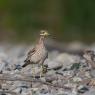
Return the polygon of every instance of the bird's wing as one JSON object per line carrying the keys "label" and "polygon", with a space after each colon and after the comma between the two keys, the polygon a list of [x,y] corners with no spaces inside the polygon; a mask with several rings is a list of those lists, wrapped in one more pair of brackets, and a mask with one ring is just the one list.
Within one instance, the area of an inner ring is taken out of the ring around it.
{"label": "bird's wing", "polygon": [[32,49],[28,52],[26,60],[24,61],[25,63],[30,61],[30,57],[35,53],[35,48]]}
{"label": "bird's wing", "polygon": [[32,56],[35,52],[35,48],[34,48],[28,52],[27,56]]}

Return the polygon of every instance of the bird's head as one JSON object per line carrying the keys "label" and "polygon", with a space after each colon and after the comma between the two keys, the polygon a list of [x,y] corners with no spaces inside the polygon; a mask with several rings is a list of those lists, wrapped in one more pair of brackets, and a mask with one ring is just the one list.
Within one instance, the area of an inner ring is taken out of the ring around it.
{"label": "bird's head", "polygon": [[41,36],[49,36],[50,35],[47,30],[41,30],[40,33]]}

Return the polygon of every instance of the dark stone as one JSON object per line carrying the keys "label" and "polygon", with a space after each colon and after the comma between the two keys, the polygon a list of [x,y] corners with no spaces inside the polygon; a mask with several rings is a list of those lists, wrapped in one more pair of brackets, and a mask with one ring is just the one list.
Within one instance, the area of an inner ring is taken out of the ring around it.
{"label": "dark stone", "polygon": [[79,88],[78,93],[85,93],[86,91],[90,91],[89,90],[87,87],[84,87],[80,89]]}
{"label": "dark stone", "polygon": [[72,70],[76,69],[76,70],[80,68],[80,63],[75,63],[71,66],[70,70]]}

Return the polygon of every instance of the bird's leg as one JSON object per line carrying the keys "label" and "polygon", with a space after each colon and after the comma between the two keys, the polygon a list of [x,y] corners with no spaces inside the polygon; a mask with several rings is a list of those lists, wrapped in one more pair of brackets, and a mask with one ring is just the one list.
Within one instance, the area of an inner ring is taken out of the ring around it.
{"label": "bird's leg", "polygon": [[43,73],[45,74],[47,71],[48,65],[43,65]]}
{"label": "bird's leg", "polygon": [[42,77],[43,73],[43,60],[40,60],[39,64],[40,66],[40,79]]}
{"label": "bird's leg", "polygon": [[34,64],[32,64],[32,74],[34,80],[35,78],[35,71]]}
{"label": "bird's leg", "polygon": [[41,64],[40,73],[40,79],[42,76],[42,66]]}
{"label": "bird's leg", "polygon": [[42,77],[44,73],[43,72],[44,68],[42,63],[41,65],[40,74],[40,79]]}

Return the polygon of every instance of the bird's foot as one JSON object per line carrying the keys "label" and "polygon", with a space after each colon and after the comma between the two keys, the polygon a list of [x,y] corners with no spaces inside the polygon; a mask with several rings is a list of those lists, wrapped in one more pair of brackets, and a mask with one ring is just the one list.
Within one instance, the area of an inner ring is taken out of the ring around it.
{"label": "bird's foot", "polygon": [[48,70],[48,65],[43,65],[42,69],[42,73],[45,74]]}

